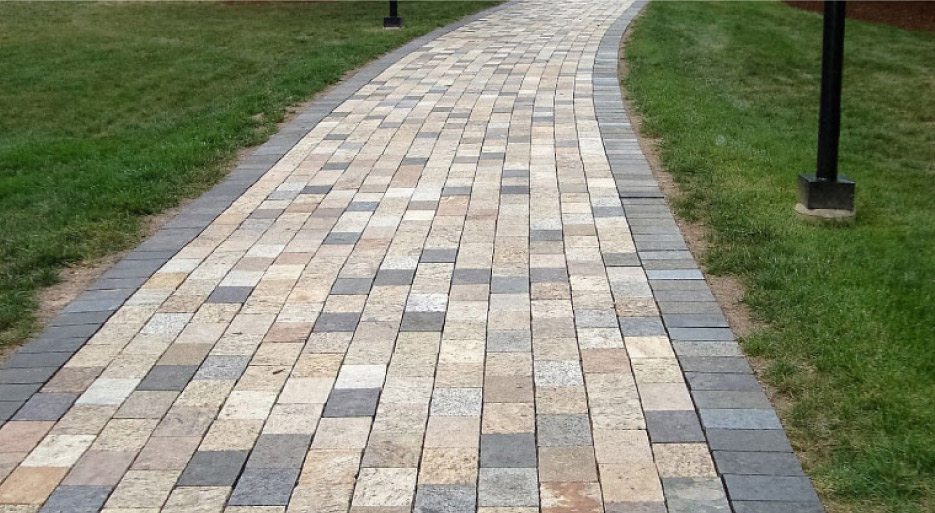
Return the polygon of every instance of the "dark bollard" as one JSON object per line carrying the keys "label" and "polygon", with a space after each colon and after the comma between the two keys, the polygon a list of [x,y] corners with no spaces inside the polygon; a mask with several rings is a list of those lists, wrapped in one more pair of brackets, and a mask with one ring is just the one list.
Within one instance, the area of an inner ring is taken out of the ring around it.
{"label": "dark bollard", "polygon": [[389,16],[384,18],[384,28],[395,29],[402,28],[403,24],[403,19],[398,16],[398,0],[390,0],[389,5]]}
{"label": "dark bollard", "polygon": [[816,174],[799,174],[799,203],[796,208],[802,214],[836,218],[845,218],[853,216],[854,208],[855,183],[838,174],[838,157],[840,130],[842,76],[845,24],[845,1],[826,0],[824,10],[823,51],[820,102],[818,150]]}

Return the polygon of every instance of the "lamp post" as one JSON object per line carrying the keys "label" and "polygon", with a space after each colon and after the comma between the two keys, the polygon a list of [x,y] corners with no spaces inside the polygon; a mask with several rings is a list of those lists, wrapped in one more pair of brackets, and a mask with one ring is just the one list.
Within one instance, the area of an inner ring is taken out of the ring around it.
{"label": "lamp post", "polygon": [[403,19],[398,16],[398,0],[389,0],[389,16],[384,18],[384,28],[391,29],[395,29],[402,28],[403,24]]}
{"label": "lamp post", "polygon": [[834,218],[847,218],[854,216],[854,205],[855,183],[837,173],[840,127],[840,114],[846,2],[842,0],[825,0],[824,8],[823,46],[817,162],[816,174],[799,174],[798,204],[795,209],[802,214]]}

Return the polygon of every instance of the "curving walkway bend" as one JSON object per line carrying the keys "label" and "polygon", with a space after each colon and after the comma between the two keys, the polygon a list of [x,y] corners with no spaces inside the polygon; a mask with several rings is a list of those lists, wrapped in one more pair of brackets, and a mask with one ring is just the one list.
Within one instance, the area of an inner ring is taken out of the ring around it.
{"label": "curving walkway bend", "polygon": [[462,513],[594,513],[819,512],[822,508],[686,246],[640,151],[620,100],[616,55],[622,32],[641,6],[614,0],[523,1],[510,3],[418,40],[369,66],[313,106],[245,161],[225,180],[127,257],[0,369],[0,512],[217,513]]}

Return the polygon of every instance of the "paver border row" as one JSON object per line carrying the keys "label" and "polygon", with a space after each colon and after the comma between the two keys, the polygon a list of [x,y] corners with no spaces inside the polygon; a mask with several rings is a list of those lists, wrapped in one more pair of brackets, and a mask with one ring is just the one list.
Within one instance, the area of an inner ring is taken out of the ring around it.
{"label": "paver border row", "polygon": [[0,367],[0,426],[17,415],[20,410],[67,362],[147,280],[179,251],[196,238],[245,192],[278,162],[325,117],[364,86],[399,60],[441,36],[507,7],[515,2],[511,0],[466,17],[416,38],[366,65],[310,103],[308,107],[245,158],[217,184],[185,207],[155,233],[132,250],[108,270],[83,293],[72,301],[35,337],[16,350]]}
{"label": "paver border row", "polygon": [[[633,236],[639,258],[648,278],[665,327],[689,387],[697,415],[680,429],[702,429],[733,511],[737,513],[824,512],[815,490],[792,449],[777,415],[753,373],[687,245],[644,156],[623,103],[619,77],[620,46],[625,29],[647,4],[648,0],[637,0],[606,32],[600,44],[592,75],[595,109],[606,153]],[[677,484],[664,481],[664,491],[670,512],[681,511]],[[653,438],[653,426],[647,425]]]}

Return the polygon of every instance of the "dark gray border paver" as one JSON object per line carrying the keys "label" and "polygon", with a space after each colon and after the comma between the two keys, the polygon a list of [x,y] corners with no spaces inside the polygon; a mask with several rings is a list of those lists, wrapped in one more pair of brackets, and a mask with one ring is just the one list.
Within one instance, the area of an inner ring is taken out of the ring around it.
{"label": "dark gray border paver", "polygon": [[[727,485],[729,503],[686,501],[685,493],[701,484],[668,479],[664,488],[670,511],[732,511],[736,513],[823,512],[812,485],[802,472],[775,413],[745,359],[721,311],[690,252],[642,153],[631,151],[640,147],[623,104],[618,73],[620,41],[628,25],[647,4],[647,0],[638,0],[604,33],[593,68],[594,105],[605,149],[637,250],[632,256],[604,255],[606,266],[641,265],[645,268],[662,317],[663,333],[667,332],[684,371],[698,411],[645,413],[652,442],[707,441],[714,454],[718,472]],[[621,318],[621,330],[630,335],[651,330],[649,322]],[[721,483],[708,483],[713,491]]]}

